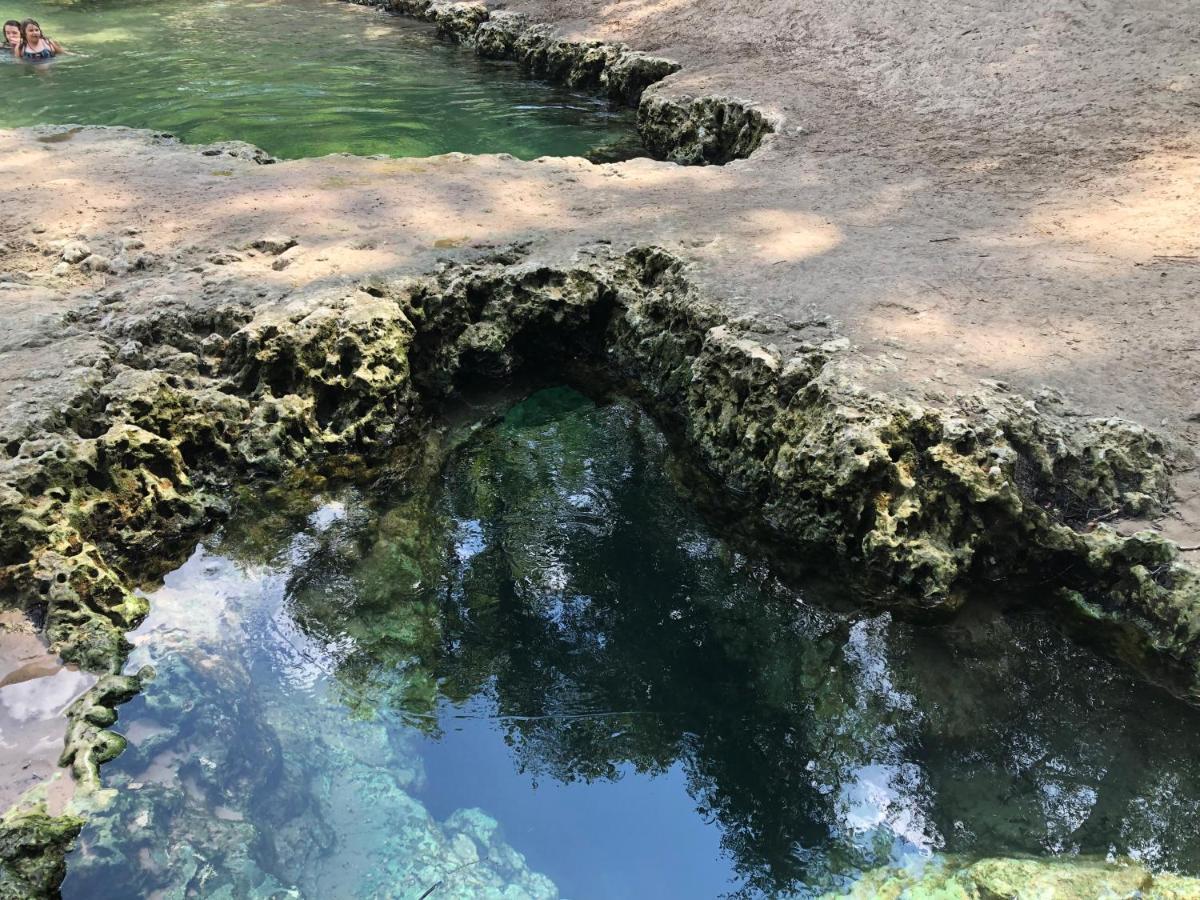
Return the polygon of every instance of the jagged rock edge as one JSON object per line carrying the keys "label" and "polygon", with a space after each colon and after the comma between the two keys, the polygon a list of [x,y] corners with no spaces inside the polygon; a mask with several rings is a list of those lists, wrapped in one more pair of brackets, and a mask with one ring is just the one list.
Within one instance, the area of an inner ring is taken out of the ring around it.
{"label": "jagged rock edge", "polygon": [[504,10],[489,10],[484,4],[441,0],[348,0],[359,5],[374,6],[432,23],[443,38],[472,48],[480,57],[515,60],[532,76],[605,96],[614,102],[637,108],[638,130],[644,144],[655,158],[686,164],[719,165],[748,157],[776,127],[769,117],[743,100],[717,96],[671,96],[646,90],[681,68],[680,64],[617,44],[594,41],[571,41],[557,38],[551,26],[531,23],[524,15]]}

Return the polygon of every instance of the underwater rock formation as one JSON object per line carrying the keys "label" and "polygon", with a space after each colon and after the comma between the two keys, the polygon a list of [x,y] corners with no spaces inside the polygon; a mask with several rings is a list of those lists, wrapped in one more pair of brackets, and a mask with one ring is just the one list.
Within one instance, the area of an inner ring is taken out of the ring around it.
{"label": "underwater rock formation", "polygon": [[556,38],[552,27],[530,23],[524,15],[501,10],[493,11],[479,3],[438,0],[351,0],[366,5],[373,5],[434,23],[440,36],[472,48],[483,57],[516,60],[531,76],[604,95],[611,101],[638,108],[638,131],[646,148],[657,158],[692,165],[719,165],[749,156],[774,128],[767,116],[747,103],[733,98],[709,96],[695,98],[647,92],[648,88],[680,69],[678,63],[618,45],[594,41],[572,41]]}
{"label": "underwater rock formation", "polygon": [[[263,610],[219,590],[208,609],[186,588],[160,597],[135,659],[154,663],[156,681],[127,708],[129,747],[108,777],[102,803],[93,803],[71,870],[67,894],[102,898],[152,895],[261,897],[330,896],[417,896],[437,885],[437,896],[468,898],[492,896],[523,900],[556,900],[559,892],[548,878],[530,870],[523,857],[505,842],[496,821],[478,809],[458,809],[439,822],[415,796],[425,777],[417,742],[388,732],[387,721],[344,706],[320,681],[319,644],[306,645],[303,657],[278,659],[276,646],[263,649],[250,625]],[[297,662],[315,674],[307,690],[291,694],[279,684],[298,675]],[[221,578],[222,562],[198,554],[192,568]],[[231,574],[219,585],[257,585]],[[213,582],[197,581],[201,596],[212,593]]]}

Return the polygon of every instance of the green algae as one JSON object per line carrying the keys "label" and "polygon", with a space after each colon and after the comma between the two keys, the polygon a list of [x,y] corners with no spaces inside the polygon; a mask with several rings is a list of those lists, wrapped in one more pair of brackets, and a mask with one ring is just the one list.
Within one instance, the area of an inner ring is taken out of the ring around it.
{"label": "green algae", "polygon": [[75,815],[50,816],[43,803],[9,810],[0,821],[0,898],[7,900],[23,900],[54,894],[65,873],[65,855],[85,822]]}

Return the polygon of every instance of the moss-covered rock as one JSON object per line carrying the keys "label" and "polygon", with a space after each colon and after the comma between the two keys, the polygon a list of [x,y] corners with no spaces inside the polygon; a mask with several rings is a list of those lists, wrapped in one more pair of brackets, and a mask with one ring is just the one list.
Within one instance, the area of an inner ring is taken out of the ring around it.
{"label": "moss-covered rock", "polygon": [[126,739],[118,733],[107,729],[117,721],[116,707],[128,701],[140,691],[144,682],[153,677],[153,672],[146,668],[136,676],[110,674],[102,676],[96,684],[68,707],[66,714],[69,723],[64,749],[59,761],[60,766],[70,766],[76,780],[85,793],[100,788],[99,766],[121,754],[127,746]]}
{"label": "moss-covered rock", "polygon": [[[677,260],[656,250],[637,253],[564,268],[524,265],[514,256],[349,291],[314,291],[268,307],[207,346],[185,376],[113,365],[107,381],[93,387],[92,437],[73,431],[31,437],[5,462],[7,488],[0,496],[0,544],[5,553],[4,582],[44,615],[55,649],[93,670],[115,672],[124,653],[122,634],[145,614],[145,601],[127,589],[132,576],[152,575],[178,557],[207,523],[223,514],[231,481],[286,472],[299,463],[333,458],[378,460],[404,442],[417,449],[425,408],[467,384],[508,378],[523,367],[548,368],[583,359],[633,383],[679,436],[689,455],[722,485],[720,502],[787,555],[832,549],[877,602],[922,613],[957,609],[977,579],[1047,582],[1061,590],[1063,608],[1115,654],[1195,700],[1200,682],[1200,604],[1195,573],[1179,561],[1172,544],[1154,535],[1123,538],[1094,522],[1169,504],[1165,447],[1147,430],[1115,419],[1078,422],[990,383],[949,411],[863,390],[840,341],[768,346],[695,293]],[[185,330],[176,327],[170,344],[191,346]]]}
{"label": "moss-covered rock", "polygon": [[888,868],[872,871],[847,889],[823,895],[828,900],[836,897],[869,900],[1098,900],[1102,898],[1142,898],[1146,900],[1183,900],[1200,896],[1200,880],[1163,873],[1155,874],[1133,861],[1079,860],[1044,860],[994,858],[968,863],[953,860],[946,863],[931,863],[918,873]]}
{"label": "moss-covered rock", "polygon": [[11,811],[0,820],[0,899],[5,900],[30,900],[34,898],[55,896],[65,874],[65,856],[83,825],[83,820],[73,815],[49,816],[43,804]]}

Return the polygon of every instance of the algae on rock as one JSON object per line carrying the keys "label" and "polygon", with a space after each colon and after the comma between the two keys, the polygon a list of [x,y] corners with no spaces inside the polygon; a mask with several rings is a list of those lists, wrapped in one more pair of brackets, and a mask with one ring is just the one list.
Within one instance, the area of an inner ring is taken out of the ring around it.
{"label": "algae on rock", "polygon": [[852,900],[1016,900],[1025,900],[1136,897],[1145,900],[1185,900],[1196,895],[1198,886],[1195,880],[1163,873],[1153,874],[1137,862],[1084,859],[1056,861],[996,858],[972,862],[952,860],[930,864],[922,871],[914,873],[885,867],[869,873],[847,890],[827,894],[821,899],[848,898]]}
{"label": "algae on rock", "polygon": [[65,875],[65,855],[84,823],[82,819],[71,815],[49,816],[43,803],[34,806],[9,810],[0,821],[0,899],[5,900],[20,900],[53,895]]}

